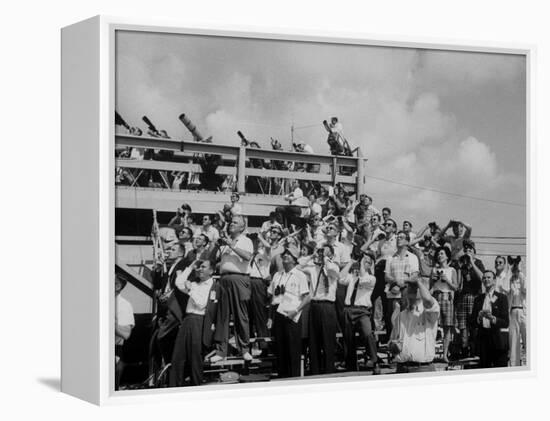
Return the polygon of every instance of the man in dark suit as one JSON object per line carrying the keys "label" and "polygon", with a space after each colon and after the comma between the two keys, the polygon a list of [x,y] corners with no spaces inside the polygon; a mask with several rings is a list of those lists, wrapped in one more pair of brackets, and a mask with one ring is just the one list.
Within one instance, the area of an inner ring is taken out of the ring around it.
{"label": "man in dark suit", "polygon": [[480,368],[501,367],[507,367],[508,340],[509,312],[507,296],[495,291],[496,281],[496,274],[492,271],[484,271],[482,281],[485,288],[485,293],[478,295],[474,300],[473,309],[470,321],[472,328],[477,330],[476,341],[478,354],[480,358]]}
{"label": "man in dark suit", "polygon": [[[203,359],[207,350],[212,346],[212,342],[220,292],[219,285],[213,278],[215,263],[208,260],[195,262],[178,275],[175,284],[177,289],[182,293],[188,296],[188,300],[183,319],[176,337],[172,359],[172,372],[170,376],[170,386],[183,386],[187,371],[189,372],[192,385],[202,385],[203,373]],[[194,269],[197,274],[197,282],[189,282],[189,276]]]}
{"label": "man in dark suit", "polygon": [[167,247],[167,255],[166,259],[167,267],[165,271],[162,265],[158,265],[152,272],[152,278],[153,288],[157,297],[158,308],[156,313],[157,317],[157,342],[160,353],[165,363],[168,363],[171,359],[174,342],[178,327],[184,315],[187,304],[188,296],[184,294],[175,287],[175,282],[178,272],[182,272],[190,263],[183,258],[185,251],[182,244],[177,241]]}

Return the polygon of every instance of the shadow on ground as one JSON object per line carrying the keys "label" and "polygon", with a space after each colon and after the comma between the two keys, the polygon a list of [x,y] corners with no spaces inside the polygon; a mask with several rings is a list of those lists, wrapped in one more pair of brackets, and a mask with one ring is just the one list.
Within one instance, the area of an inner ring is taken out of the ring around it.
{"label": "shadow on ground", "polygon": [[60,390],[60,379],[58,378],[41,378],[37,379],[37,382],[55,391],[59,392]]}

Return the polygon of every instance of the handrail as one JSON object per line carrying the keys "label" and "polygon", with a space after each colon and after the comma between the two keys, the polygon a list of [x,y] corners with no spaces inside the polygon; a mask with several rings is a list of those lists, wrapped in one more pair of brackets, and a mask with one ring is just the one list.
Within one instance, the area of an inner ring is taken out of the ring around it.
{"label": "handrail", "polygon": [[[307,180],[336,183],[357,184],[356,192],[361,193],[365,184],[364,173],[364,163],[368,160],[362,157],[361,151],[358,149],[358,157],[340,156],[294,152],[226,145],[214,143],[207,143],[191,141],[182,141],[124,134],[116,134],[115,139],[116,146],[122,146],[148,149],[173,151],[177,154],[182,153],[186,155],[200,154],[221,155],[229,156],[228,162],[234,160],[235,166],[220,165],[215,173],[225,175],[236,175],[237,181],[237,189],[240,193],[245,191],[245,180],[247,176],[266,177]],[[198,164],[165,160],[143,160],[117,159],[116,163],[119,168],[131,168],[152,169],[162,171],[183,171],[202,172]],[[271,169],[259,169],[245,166],[250,159],[292,162],[306,164],[329,165],[332,175],[315,172],[286,171]],[[337,172],[339,167],[348,167],[355,176],[344,175]]]}

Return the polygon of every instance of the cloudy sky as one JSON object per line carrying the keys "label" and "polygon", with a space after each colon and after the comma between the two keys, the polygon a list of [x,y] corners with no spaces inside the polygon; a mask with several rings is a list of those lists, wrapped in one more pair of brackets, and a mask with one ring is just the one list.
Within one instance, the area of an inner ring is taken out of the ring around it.
{"label": "cloudy sky", "polygon": [[[310,143],[317,153],[328,153],[322,120],[337,115],[344,126],[344,134],[353,146],[360,146],[367,159],[367,188],[377,207],[391,206],[398,221],[409,218],[417,227],[433,219],[444,224],[452,217],[472,223],[476,235],[524,236],[526,231],[526,69],[524,56],[378,47],[127,32],[119,32],[117,38],[117,109],[131,125],[143,126],[141,116],[147,114],[158,128],[166,129],[172,138],[190,139],[190,135],[176,117],[184,111],[204,135],[212,135],[216,143],[238,144],[237,130],[268,148],[270,136],[279,138],[285,147],[290,147],[290,127],[294,123],[296,139]],[[489,200],[482,201],[413,188],[402,183]]]}

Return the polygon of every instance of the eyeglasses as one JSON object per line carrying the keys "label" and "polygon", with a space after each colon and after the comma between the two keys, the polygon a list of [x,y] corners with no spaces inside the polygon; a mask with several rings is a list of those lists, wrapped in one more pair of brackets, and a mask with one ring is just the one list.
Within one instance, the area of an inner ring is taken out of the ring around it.
{"label": "eyeglasses", "polygon": [[395,227],[396,226],[392,223],[385,223],[382,225],[387,226]]}

